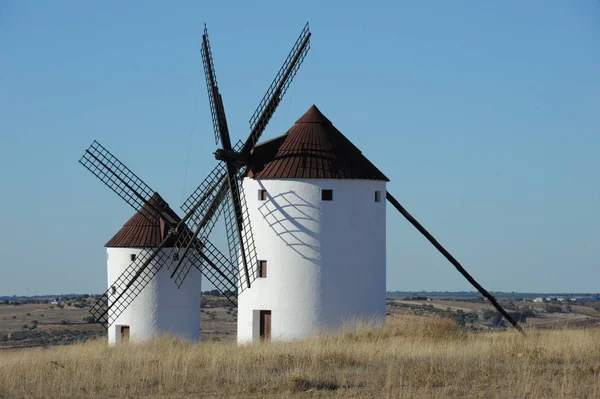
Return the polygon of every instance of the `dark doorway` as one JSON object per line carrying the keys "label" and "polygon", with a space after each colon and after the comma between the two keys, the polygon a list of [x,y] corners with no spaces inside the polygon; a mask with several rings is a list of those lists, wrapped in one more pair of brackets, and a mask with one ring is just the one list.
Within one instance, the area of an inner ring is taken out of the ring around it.
{"label": "dark doorway", "polygon": [[269,310],[261,310],[260,313],[260,336],[261,340],[270,340],[271,338],[271,311]]}
{"label": "dark doorway", "polygon": [[121,336],[121,342],[127,342],[129,341],[130,333],[130,327],[128,326],[121,326],[120,330]]}

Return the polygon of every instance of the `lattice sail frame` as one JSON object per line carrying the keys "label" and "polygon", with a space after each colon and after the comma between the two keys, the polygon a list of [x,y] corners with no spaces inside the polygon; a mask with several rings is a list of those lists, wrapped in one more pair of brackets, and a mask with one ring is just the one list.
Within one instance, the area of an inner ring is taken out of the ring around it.
{"label": "lattice sail frame", "polygon": [[[211,181],[208,188],[210,194],[194,212],[188,220],[188,227],[190,234],[180,235],[175,244],[178,251],[182,250],[183,255],[187,254],[189,250],[194,248],[193,240],[199,241],[201,247],[207,244],[209,236],[223,210],[223,206],[211,206],[215,201],[222,202],[228,191],[222,188],[226,186],[226,182],[222,182],[213,188],[215,181]],[[182,261],[168,270],[178,287],[182,285],[192,266]],[[216,175],[216,183],[220,181],[219,175]]]}
{"label": "lattice sail frame", "polygon": [[[307,53],[310,48],[310,34],[308,21],[293,46],[280,69],[267,90],[257,108],[249,120],[251,134],[248,141],[244,146],[247,151],[255,146],[271,118],[277,107],[283,98],[295,76]],[[292,69],[288,71],[289,67],[293,64]]]}
{"label": "lattice sail frame", "polygon": [[[193,266],[200,265],[199,270],[233,305],[237,306],[237,297],[235,289],[237,273],[234,264],[213,244],[206,238],[200,240],[194,237],[193,233],[189,229],[185,229],[180,236],[184,236],[183,240],[189,240],[193,242],[192,250],[188,252],[187,257],[195,260],[195,262],[184,261],[183,265],[186,269],[180,281],[174,280],[179,289]],[[173,257],[174,261],[167,263],[168,270],[172,272],[176,263],[177,258]],[[173,251],[174,255],[179,253],[179,249],[174,246]]]}
{"label": "lattice sail frame", "polygon": [[[208,176],[188,198],[181,207],[186,214],[194,210],[191,218],[192,222],[188,224],[190,230],[194,231],[198,230],[198,238],[203,241],[220,215],[224,213],[231,265],[235,268],[236,290],[238,294],[245,290],[247,286],[238,282],[244,277],[239,269],[241,262],[241,251],[237,234],[233,204],[232,199],[228,192],[227,182],[225,177],[226,168],[224,163],[219,163]],[[258,263],[247,204],[243,189],[239,189],[239,195],[242,213],[242,220],[243,226],[242,239],[249,271],[248,278],[252,284],[257,275]],[[182,264],[175,274],[175,281],[180,287],[191,267]],[[247,169],[243,166],[236,175],[237,187],[240,188]],[[243,144],[239,140],[234,147],[234,151],[239,151]],[[203,201],[201,207],[196,207],[199,201]],[[206,215],[212,215],[207,222]],[[206,198],[207,192],[212,194]],[[215,185],[215,182],[220,182],[220,185]]]}
{"label": "lattice sail frame", "polygon": [[[208,38],[208,32],[205,24],[203,40],[205,40],[208,51],[206,52],[203,45],[201,48],[201,54],[203,58],[203,64],[207,86],[209,94],[209,102],[213,125],[215,142],[218,146],[219,140],[218,112],[218,105],[212,100],[216,97],[215,94],[218,94],[218,86],[210,42]],[[212,86],[209,76],[212,75],[215,87]]]}
{"label": "lattice sail frame", "polygon": [[79,162],[114,192],[137,211],[150,221],[152,221],[152,216],[143,207],[155,192],[133,172],[104,147],[95,140],[85,152]]}
{"label": "lattice sail frame", "polygon": [[[231,196],[228,196],[224,204],[225,210],[225,223],[230,256],[233,266],[238,265],[239,272],[237,282],[238,295],[248,288],[246,281],[253,283],[258,276],[258,262],[251,223],[245,193],[243,187],[243,177],[247,169],[243,167],[236,176],[237,183],[236,186],[240,200],[242,216],[242,229],[241,233],[243,245],[240,249],[240,242],[237,237],[234,206]],[[245,252],[249,275],[247,277],[243,275],[245,272],[241,266],[242,262],[241,250]]]}

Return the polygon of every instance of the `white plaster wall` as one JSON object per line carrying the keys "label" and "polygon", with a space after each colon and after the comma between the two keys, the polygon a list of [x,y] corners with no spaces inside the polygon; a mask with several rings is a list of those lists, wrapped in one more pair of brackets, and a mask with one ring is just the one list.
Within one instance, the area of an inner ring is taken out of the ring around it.
{"label": "white plaster wall", "polygon": [[[257,278],[250,288],[240,293],[238,304],[238,342],[245,343],[258,338],[257,310],[271,310],[272,340],[287,340],[305,337],[322,330],[337,330],[347,321],[355,319],[374,319],[382,323],[385,318],[386,263],[385,216],[385,182],[365,180],[306,179],[302,180],[279,179],[275,180],[257,180],[246,178],[243,182],[258,259],[267,261],[267,278]],[[321,189],[333,189],[333,201],[321,201]],[[267,189],[267,201],[258,201],[258,189]],[[375,191],[381,191],[380,202],[375,202]]]}
{"label": "white plaster wall", "polygon": [[[130,342],[138,342],[164,334],[169,334],[193,341],[199,341],[200,320],[201,273],[193,266],[180,289],[170,277],[168,265],[164,265],[147,285],[109,328],[108,333],[109,344],[114,344],[120,342],[120,325],[126,325],[130,327]],[[139,255],[144,249],[140,248],[107,248],[108,288],[112,285],[126,268],[131,264],[131,254]],[[170,251],[169,247],[162,250],[167,255]],[[149,267],[157,267],[156,262]]]}

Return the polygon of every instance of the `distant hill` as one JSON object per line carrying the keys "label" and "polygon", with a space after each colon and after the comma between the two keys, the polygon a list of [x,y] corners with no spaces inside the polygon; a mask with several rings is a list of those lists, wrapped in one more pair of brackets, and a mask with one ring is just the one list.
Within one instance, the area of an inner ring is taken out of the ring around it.
{"label": "distant hill", "polygon": [[67,298],[80,297],[85,295],[92,296],[96,296],[96,294],[81,294],[72,293],[68,294],[51,294],[43,295],[23,296],[19,296],[15,295],[11,296],[0,296],[0,300],[27,300],[29,299],[40,300],[58,298],[62,298],[69,297]]}
{"label": "distant hill", "polygon": [[[560,297],[561,298],[571,298],[592,300],[596,301],[600,301],[600,293],[563,293],[551,292],[541,293],[519,292],[511,292],[494,291],[490,292],[497,298],[508,299],[513,299],[517,298],[530,299],[541,297],[546,298]],[[416,296],[439,297],[480,297],[481,293],[474,291],[386,291],[386,297],[412,297]],[[58,298],[69,298],[80,297],[85,295],[95,297],[101,294],[88,294],[70,293],[68,294],[52,294],[28,296],[0,296],[0,301],[7,300],[19,301],[28,300],[40,300]],[[210,295],[214,295],[212,290]],[[203,294],[209,294],[209,291]]]}
{"label": "distant hill", "polygon": [[[528,293],[510,292],[492,291],[491,294],[498,298],[509,299],[521,298],[526,299],[531,299],[540,297],[547,298],[551,298],[555,297],[596,300],[600,300],[600,294],[596,293]],[[479,297],[482,295],[478,292],[470,291],[389,291],[385,293],[387,297],[412,297],[416,296],[439,297]]]}

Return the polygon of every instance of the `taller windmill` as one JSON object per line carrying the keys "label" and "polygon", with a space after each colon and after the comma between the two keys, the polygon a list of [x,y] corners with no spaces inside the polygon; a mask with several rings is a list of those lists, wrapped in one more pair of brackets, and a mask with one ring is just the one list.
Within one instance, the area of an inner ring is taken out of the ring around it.
{"label": "taller windmill", "polygon": [[384,200],[387,178],[313,105],[284,135],[256,146],[247,178],[243,181],[259,260],[258,278],[250,289],[240,293],[238,312],[238,342],[243,343],[265,338],[290,339],[306,337],[323,330],[334,331],[356,321],[382,323],[386,314],[386,204]]}

